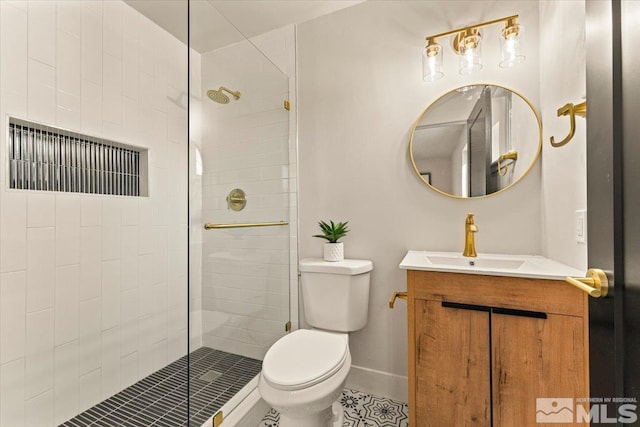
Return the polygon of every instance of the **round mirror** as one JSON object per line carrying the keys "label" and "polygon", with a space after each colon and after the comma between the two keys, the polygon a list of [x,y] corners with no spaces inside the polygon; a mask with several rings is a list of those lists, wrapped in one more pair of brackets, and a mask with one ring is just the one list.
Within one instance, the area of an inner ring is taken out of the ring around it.
{"label": "round mirror", "polygon": [[540,154],[542,143],[542,130],[540,117],[531,103],[519,93],[501,86],[486,84],[477,84],[452,90],[434,101],[418,118],[411,133],[410,146],[410,157],[414,169],[424,183],[440,193],[457,198],[481,197],[496,193],[513,185],[529,172]]}

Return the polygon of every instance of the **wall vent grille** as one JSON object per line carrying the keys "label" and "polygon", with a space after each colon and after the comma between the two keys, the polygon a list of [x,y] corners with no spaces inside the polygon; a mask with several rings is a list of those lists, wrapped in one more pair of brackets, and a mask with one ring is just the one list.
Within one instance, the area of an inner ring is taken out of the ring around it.
{"label": "wall vent grille", "polygon": [[141,157],[146,157],[146,150],[133,147],[99,138],[92,137],[14,118],[9,118],[8,140],[8,157],[9,161],[8,178],[10,188],[15,189],[129,196],[141,196],[141,185],[146,185],[146,179],[141,178]]}

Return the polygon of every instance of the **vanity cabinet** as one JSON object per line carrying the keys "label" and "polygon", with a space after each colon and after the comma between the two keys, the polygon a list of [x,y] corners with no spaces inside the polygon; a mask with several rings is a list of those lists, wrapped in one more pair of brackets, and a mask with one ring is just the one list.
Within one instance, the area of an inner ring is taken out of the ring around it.
{"label": "vanity cabinet", "polygon": [[[586,294],[560,280],[533,279],[408,270],[409,386],[410,427],[475,426],[541,426],[546,424],[536,422],[536,398],[588,398],[588,310]],[[564,424],[554,423],[548,425],[559,426]]]}

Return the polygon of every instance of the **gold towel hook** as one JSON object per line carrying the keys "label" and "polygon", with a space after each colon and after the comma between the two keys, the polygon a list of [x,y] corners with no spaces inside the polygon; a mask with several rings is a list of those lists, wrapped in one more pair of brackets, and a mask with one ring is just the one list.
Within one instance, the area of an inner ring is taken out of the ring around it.
{"label": "gold towel hook", "polygon": [[[503,176],[507,174],[509,167],[510,166],[514,165],[515,161],[518,159],[518,155],[517,151],[512,150],[499,156],[497,162],[497,169],[499,176]],[[507,164],[502,164],[500,163],[506,160],[512,160],[512,162]]]}
{"label": "gold towel hook", "polygon": [[586,101],[576,105],[569,103],[558,109],[557,113],[558,117],[563,116],[569,116],[570,120],[570,130],[568,136],[561,141],[556,143],[555,138],[551,135],[550,142],[553,147],[560,147],[566,145],[573,137],[575,133],[575,116],[577,115],[582,117],[586,117],[587,106],[586,105]]}

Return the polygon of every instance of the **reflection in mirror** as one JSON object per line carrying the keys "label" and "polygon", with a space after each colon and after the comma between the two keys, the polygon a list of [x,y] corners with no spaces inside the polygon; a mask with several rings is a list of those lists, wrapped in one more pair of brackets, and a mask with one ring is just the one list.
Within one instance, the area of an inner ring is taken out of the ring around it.
{"label": "reflection in mirror", "polygon": [[474,85],[456,89],[444,95],[431,104],[418,119],[412,133],[410,145],[411,160],[415,171],[426,184],[444,194],[459,197],[475,197],[493,194],[514,184],[528,172],[535,162],[541,150],[541,126],[539,117],[530,102],[516,92],[504,87],[493,85]]}

